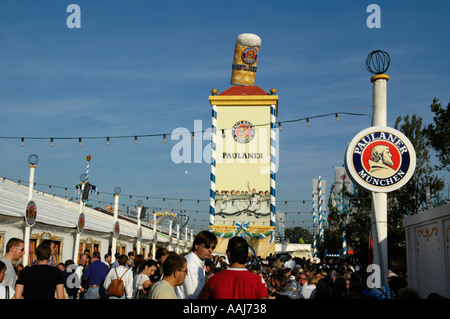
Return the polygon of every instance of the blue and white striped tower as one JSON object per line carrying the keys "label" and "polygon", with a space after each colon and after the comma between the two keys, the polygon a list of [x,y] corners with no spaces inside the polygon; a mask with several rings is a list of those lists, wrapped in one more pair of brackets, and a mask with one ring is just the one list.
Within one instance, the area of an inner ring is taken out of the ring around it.
{"label": "blue and white striped tower", "polygon": [[314,237],[313,246],[313,258],[316,258],[317,256],[317,234],[316,229],[317,223],[316,225],[317,219],[317,213],[315,207],[316,209],[315,194],[314,190],[313,188],[312,196],[313,200],[312,204],[313,212],[313,239]]}
{"label": "blue and white striped tower", "polygon": [[217,137],[216,133],[217,126],[216,128],[217,116],[217,105],[213,104],[212,107],[212,121],[211,144],[211,161],[210,184],[210,216],[209,225],[210,227],[215,225],[215,197],[216,165],[216,145]]}
{"label": "blue and white striped tower", "polygon": [[345,238],[345,232],[346,224],[345,215],[346,217],[344,203],[344,198],[345,197],[341,196],[339,198],[340,205],[339,206],[339,214],[341,215],[342,225],[342,254],[345,255],[347,254],[347,241]]}
{"label": "blue and white striped tower", "polygon": [[90,155],[86,156],[87,163],[86,174],[86,183],[87,183],[89,179],[89,175],[90,161],[93,158],[91,157],[93,156]]}
{"label": "blue and white striped tower", "polygon": [[319,241],[322,242],[323,240],[323,231],[324,233],[323,226],[323,214],[322,209],[323,211],[322,198],[322,181],[321,176],[319,176],[318,187],[318,205],[319,225]]}
{"label": "blue and white striped tower", "polygon": [[276,155],[277,157],[276,150],[276,142],[277,144],[276,135],[277,131],[276,122],[276,105],[272,104],[270,109],[271,113],[271,121],[270,128],[271,126],[270,136],[271,140],[270,141],[270,157],[271,161],[270,166],[270,193],[271,197],[270,202],[270,226],[276,226]]}
{"label": "blue and white striped tower", "polygon": [[[210,198],[210,209],[209,228],[218,238],[224,238],[215,250],[225,254],[228,238],[235,232],[247,238],[256,252],[264,256],[275,253],[275,235],[277,222],[276,201],[276,175],[278,167],[278,128],[276,120],[278,105],[278,97],[275,89],[270,89],[270,94],[256,86],[233,86],[218,94],[216,88],[209,98],[212,109],[211,139]],[[239,218],[231,213],[237,208],[233,188],[250,188],[250,184],[255,189],[271,195],[267,197],[268,207],[264,206],[260,211],[267,214],[265,218],[257,219],[251,213],[251,207],[241,207],[242,214]],[[240,136],[245,126],[251,134],[247,136]],[[227,137],[220,136],[227,129]],[[220,190],[220,197],[216,196]],[[245,219],[252,219],[250,223]],[[259,128],[260,124],[266,127]]]}

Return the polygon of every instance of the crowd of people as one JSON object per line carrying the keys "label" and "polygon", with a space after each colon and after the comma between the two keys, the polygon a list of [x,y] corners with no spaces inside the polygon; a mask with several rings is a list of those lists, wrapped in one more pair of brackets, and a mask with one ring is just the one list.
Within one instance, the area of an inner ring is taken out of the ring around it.
{"label": "crowd of people", "polygon": [[[18,269],[15,264],[21,259],[24,253],[24,241],[14,237],[7,242],[5,256],[0,259],[0,299],[207,299],[355,299],[421,299],[419,293],[408,286],[406,278],[389,272],[389,284],[379,288],[369,288],[367,284],[367,273],[365,268],[345,260],[327,259],[320,263],[303,258],[277,258],[271,255],[265,258],[249,255],[249,245],[243,237],[234,237],[229,240],[226,255],[213,254],[218,240],[214,234],[208,231],[202,231],[195,237],[191,251],[186,254],[179,254],[160,247],[153,256],[134,255],[131,251],[128,255],[116,254],[113,264],[109,253],[102,257],[98,252],[84,251],[76,265],[72,259],[55,265],[51,257],[54,252],[54,245],[51,240],[43,241],[36,249],[37,259],[32,265]],[[435,294],[421,297],[440,299],[445,297]]]}

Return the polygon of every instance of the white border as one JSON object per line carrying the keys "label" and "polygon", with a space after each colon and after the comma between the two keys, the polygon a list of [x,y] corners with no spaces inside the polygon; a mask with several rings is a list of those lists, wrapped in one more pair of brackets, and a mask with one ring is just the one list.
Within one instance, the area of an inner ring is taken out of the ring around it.
{"label": "white border", "polygon": [[[345,156],[345,168],[351,179],[354,183],[369,191],[384,193],[392,192],[404,186],[410,179],[414,173],[416,165],[416,155],[415,150],[410,141],[403,133],[393,128],[384,126],[372,126],[361,131],[352,139],[347,148]],[[388,186],[373,186],[362,180],[358,173],[354,168],[352,159],[355,146],[361,139],[363,137],[374,132],[384,132],[392,134],[400,138],[407,148],[410,155],[410,166],[403,179],[394,185]]]}

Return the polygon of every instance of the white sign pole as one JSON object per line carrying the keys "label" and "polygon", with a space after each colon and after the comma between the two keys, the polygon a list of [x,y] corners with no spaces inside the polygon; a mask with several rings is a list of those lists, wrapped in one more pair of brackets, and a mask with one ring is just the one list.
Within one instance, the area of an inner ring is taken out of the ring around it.
{"label": "white sign pole", "polygon": [[179,217],[177,221],[177,246],[176,253],[179,254],[180,252],[180,229],[181,217]]}
{"label": "white sign pole", "polygon": [[379,270],[376,275],[379,279],[376,284],[382,286],[388,284],[388,257],[387,204],[387,193],[398,189],[406,184],[414,173],[416,162],[416,154],[413,146],[407,137],[399,131],[387,126],[387,83],[389,76],[384,74],[389,66],[389,57],[386,52],[378,50],[371,52],[366,61],[366,66],[369,72],[376,74],[370,78],[373,85],[373,109],[372,126],[359,132],[352,140],[347,148],[345,159],[345,167],[352,181],[372,193],[371,232],[373,236],[373,263]]}
{"label": "white sign pole", "polygon": [[[114,210],[113,223],[113,227],[114,227],[118,219],[118,214],[119,198],[119,194],[114,194]],[[116,260],[115,255],[116,252],[117,240],[115,236],[113,231],[112,238],[111,258],[111,263],[112,263]]]}
{"label": "white sign pole", "polygon": [[[31,227],[26,223],[25,229],[24,244],[25,249],[25,253],[23,256],[23,263],[26,267],[28,265],[29,257],[30,236],[31,231]],[[33,196],[34,182],[35,171],[36,165],[29,165],[30,171],[29,185],[28,194],[28,202],[32,201]]]}
{"label": "white sign pole", "polygon": [[[74,249],[73,258],[74,263],[77,264],[78,264],[79,251],[80,241],[80,233],[77,231],[76,233]],[[85,184],[83,181],[81,184],[80,198],[79,209],[79,216],[83,213],[83,209],[84,205],[82,198],[82,195],[84,191]]]}
{"label": "white sign pole", "polygon": [[[387,233],[387,193],[372,192],[372,222],[371,227],[374,240],[373,263],[380,266],[381,274],[381,286],[382,286],[388,283],[388,256]],[[373,86],[373,113],[372,126],[387,126],[387,81],[389,80],[389,76],[383,74],[374,76],[371,79]]]}
{"label": "white sign pole", "polygon": [[172,251],[172,237],[173,232],[172,229],[173,221],[172,218],[169,222],[169,241],[168,250]]}
{"label": "white sign pole", "polygon": [[[141,217],[142,205],[138,205],[138,209],[137,216],[138,217],[137,224],[137,228],[138,232],[141,231]],[[140,239],[138,235],[136,245],[136,254],[140,254],[141,250],[141,237]]]}
{"label": "white sign pole", "polygon": [[153,212],[153,234],[152,249],[153,255],[156,261],[156,246],[157,238],[156,221],[156,214],[157,213]]}

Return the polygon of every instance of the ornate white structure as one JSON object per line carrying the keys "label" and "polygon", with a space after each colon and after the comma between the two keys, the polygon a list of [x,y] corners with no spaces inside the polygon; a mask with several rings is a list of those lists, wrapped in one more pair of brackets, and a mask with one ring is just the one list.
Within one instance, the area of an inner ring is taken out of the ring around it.
{"label": "ornate white structure", "polygon": [[408,286],[417,290],[420,294],[422,298],[426,298],[431,293],[436,293],[444,296],[450,299],[450,203],[424,212],[419,214],[410,216],[403,219],[403,226],[405,230],[407,255]]}

